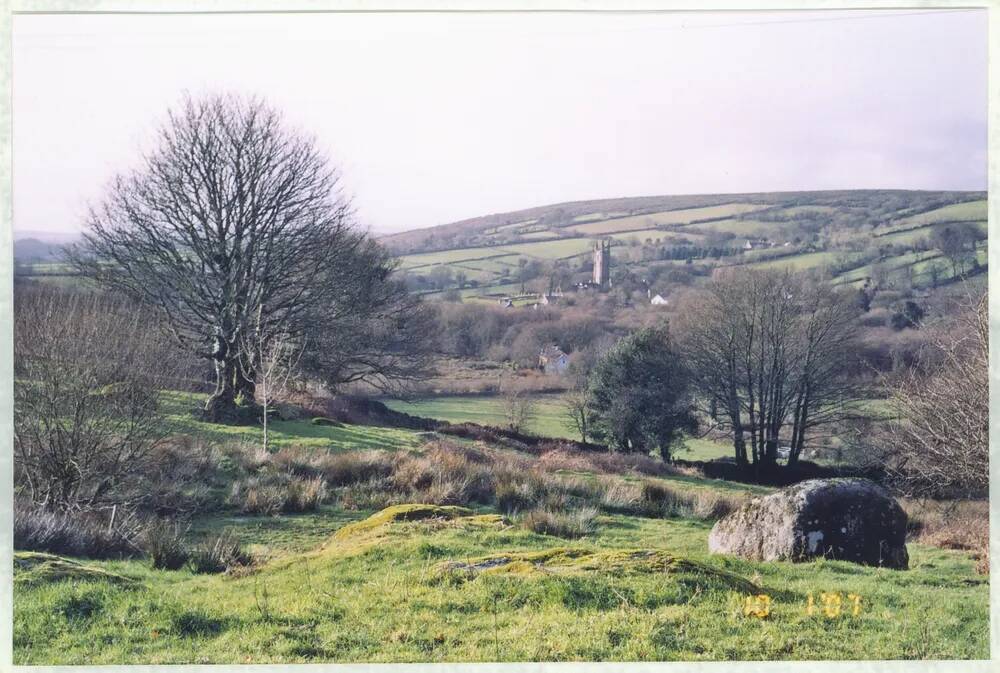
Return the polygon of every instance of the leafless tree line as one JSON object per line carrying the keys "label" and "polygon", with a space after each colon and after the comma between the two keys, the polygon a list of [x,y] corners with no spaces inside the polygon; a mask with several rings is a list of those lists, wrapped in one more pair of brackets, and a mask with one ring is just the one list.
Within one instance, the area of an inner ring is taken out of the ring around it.
{"label": "leafless tree line", "polygon": [[822,279],[786,271],[720,271],[680,314],[684,356],[691,370],[705,416],[731,434],[736,461],[769,468],[777,463],[779,444],[789,447],[788,465],[795,465],[811,435],[823,426],[842,421],[858,413],[864,393],[848,376],[858,310],[851,294],[836,290]]}

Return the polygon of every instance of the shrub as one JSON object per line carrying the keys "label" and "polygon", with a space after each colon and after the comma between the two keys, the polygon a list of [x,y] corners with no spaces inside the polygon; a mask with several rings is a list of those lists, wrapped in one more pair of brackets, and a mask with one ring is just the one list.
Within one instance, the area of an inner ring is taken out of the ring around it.
{"label": "shrub", "polygon": [[133,482],[132,499],[140,503],[142,508],[157,515],[167,517],[204,511],[217,508],[223,504],[214,485],[223,482],[221,474],[233,466],[226,455],[215,446],[206,446],[195,442],[190,436],[174,436],[153,448],[150,454],[149,471]]}
{"label": "shrub", "polygon": [[641,510],[648,515],[669,517],[680,516],[693,516],[693,498],[661,484],[647,481],[643,483],[640,504]]}
{"label": "shrub", "polygon": [[600,506],[609,512],[620,513],[634,513],[641,510],[640,504],[642,500],[642,487],[636,483],[618,480],[614,480],[605,487]]}
{"label": "shrub", "polygon": [[187,360],[179,356],[152,316],[127,300],[109,293],[82,292],[48,286],[24,288],[17,293],[13,327],[15,362],[13,449],[16,482],[30,500],[58,510],[106,509],[134,502],[132,487],[156,472],[150,453],[168,433],[159,410],[159,391],[182,372]]}
{"label": "shrub", "polygon": [[186,531],[177,523],[173,523],[163,520],[156,520],[145,529],[142,540],[142,548],[151,560],[153,568],[158,569],[176,570],[182,567],[188,560],[189,554],[183,539]]}
{"label": "shrub", "polygon": [[395,504],[401,504],[406,500],[393,490],[391,481],[387,478],[375,478],[364,482],[357,482],[341,488],[337,491],[338,503],[342,508],[350,510],[382,509]]}
{"label": "shrub", "polygon": [[531,474],[513,475],[508,474],[497,480],[495,488],[495,502],[498,509],[506,514],[513,514],[531,509],[541,503],[546,493],[544,483]]}
{"label": "shrub", "polygon": [[721,519],[739,507],[746,501],[745,497],[735,497],[708,490],[702,490],[695,498],[693,505],[693,514],[698,518],[712,520]]}
{"label": "shrub", "polygon": [[975,569],[978,574],[985,575],[990,575],[989,558],[989,549],[988,545],[978,554],[977,564]]}
{"label": "shrub", "polygon": [[243,513],[275,516],[282,511],[285,500],[285,493],[282,487],[262,483],[259,479],[252,478],[247,480],[234,482],[228,500],[229,504],[237,507]]}
{"label": "shrub", "polygon": [[566,538],[579,538],[593,533],[596,527],[595,523],[597,512],[596,508],[588,507],[564,512],[555,511],[545,508],[532,509],[522,518],[522,524],[531,531],[542,534]]}
{"label": "shrub", "polygon": [[287,512],[298,512],[315,511],[326,500],[327,488],[325,480],[319,477],[315,477],[311,479],[302,479],[294,478],[289,482],[282,511]]}
{"label": "shrub", "polygon": [[94,514],[74,514],[50,512],[18,497],[14,504],[14,547],[19,550],[48,552],[56,554],[99,559],[131,557],[140,554],[135,531],[122,527],[109,530],[107,523],[99,521]]}
{"label": "shrub", "polygon": [[253,561],[252,557],[242,546],[240,541],[228,530],[206,540],[191,551],[189,562],[191,569],[197,573],[212,573],[227,572],[233,569],[245,567],[251,565]]}
{"label": "shrub", "polygon": [[327,494],[326,482],[320,476],[307,479],[285,472],[266,472],[259,475],[234,482],[228,500],[229,504],[238,508],[242,513],[274,516],[283,512],[290,513],[314,511],[326,500]]}
{"label": "shrub", "polygon": [[323,476],[329,486],[336,487],[369,481],[373,479],[387,477],[392,473],[393,463],[392,456],[387,452],[381,451],[373,452],[351,452],[327,454],[315,458],[312,464],[319,474]]}
{"label": "shrub", "polygon": [[989,547],[989,503],[985,500],[948,501],[942,502],[909,500],[904,498],[901,502],[908,515],[908,530],[910,537],[921,543],[948,549],[958,549],[982,552]]}
{"label": "shrub", "polygon": [[442,442],[435,442],[422,454],[404,454],[398,457],[393,464],[391,478],[393,488],[401,494],[408,494],[418,501],[434,504],[462,504],[474,502],[489,503],[494,499],[495,481],[488,464],[488,455],[482,452]]}

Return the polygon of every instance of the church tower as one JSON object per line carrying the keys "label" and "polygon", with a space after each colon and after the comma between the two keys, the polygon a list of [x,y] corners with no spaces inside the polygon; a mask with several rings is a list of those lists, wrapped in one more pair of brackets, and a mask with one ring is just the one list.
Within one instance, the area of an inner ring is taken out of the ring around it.
{"label": "church tower", "polygon": [[603,288],[609,287],[610,275],[610,241],[600,241],[595,244],[593,252],[593,284]]}

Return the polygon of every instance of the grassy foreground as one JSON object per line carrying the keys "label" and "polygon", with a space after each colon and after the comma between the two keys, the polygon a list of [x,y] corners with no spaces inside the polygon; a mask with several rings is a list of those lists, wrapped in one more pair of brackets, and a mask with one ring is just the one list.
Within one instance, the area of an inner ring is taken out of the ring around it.
{"label": "grassy foreground", "polygon": [[[70,573],[47,578],[42,570],[15,574],[14,656],[17,664],[231,663],[588,660],[688,660],[985,658],[988,654],[988,585],[966,553],[910,544],[911,570],[895,571],[827,561],[802,564],[754,563],[705,553],[709,523],[686,519],[658,519],[613,515],[599,516],[594,534],[573,542],[530,532],[484,510],[413,521],[378,519],[337,532],[370,514],[327,507],[313,514],[275,518],[241,517],[204,522],[207,527],[228,526],[275,557],[248,576],[194,575],[187,571],[152,571],[145,562],[81,562],[112,574]],[[743,614],[748,589],[771,596],[770,613],[765,618]],[[825,616],[820,594],[842,594],[843,607],[838,617]],[[861,597],[856,617],[849,594]],[[813,615],[806,614],[810,593],[816,604]],[[115,581],[114,574],[137,581]]]}

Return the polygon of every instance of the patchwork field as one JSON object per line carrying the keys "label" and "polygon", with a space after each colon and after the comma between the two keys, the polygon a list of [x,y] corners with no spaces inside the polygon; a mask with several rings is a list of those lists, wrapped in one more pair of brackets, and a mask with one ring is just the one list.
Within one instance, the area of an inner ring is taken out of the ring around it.
{"label": "patchwork field", "polygon": [[[589,255],[595,238],[610,239],[620,245],[644,247],[641,253],[612,252],[612,274],[628,270],[640,277],[648,274],[652,266],[672,263],[679,256],[664,249],[691,246],[680,258],[690,255],[693,260],[710,267],[724,263],[769,268],[815,269],[825,267],[869,247],[878,245],[913,246],[933,233],[934,227],[951,222],[975,222],[986,233],[987,201],[974,193],[914,192],[859,192],[744,195],[744,199],[719,195],[711,198],[721,202],[685,208],[693,197],[676,197],[681,207],[649,208],[650,200],[634,199],[632,211],[615,209],[562,213],[562,219],[552,225],[542,216],[523,218],[487,230],[477,241],[497,240],[496,247],[479,245],[438,252],[404,255],[400,267],[405,271],[423,276],[442,266],[452,266],[483,287],[462,292],[463,298],[494,294],[494,285],[510,284],[510,275],[516,273],[519,259],[535,260],[545,264]],[[740,247],[746,238],[766,238],[776,247],[790,241],[802,246],[806,251],[772,260],[761,260],[757,251],[719,261],[699,250],[700,246]],[[511,265],[506,267],[476,262],[485,259]],[[905,268],[902,258],[891,263],[898,270]],[[921,270],[917,275],[926,286],[927,279]],[[411,232],[406,235],[415,241],[420,232]]]}
{"label": "patchwork field", "polygon": [[642,229],[654,228],[658,226],[685,224],[700,220],[727,217],[760,209],[765,206],[755,204],[737,203],[716,206],[656,212],[643,215],[638,215],[589,223],[572,227],[573,231],[585,235],[597,235]]}
{"label": "patchwork field", "polygon": [[987,201],[985,199],[949,205],[901,219],[896,226],[901,228],[934,223],[964,221],[985,221],[987,217]]}

